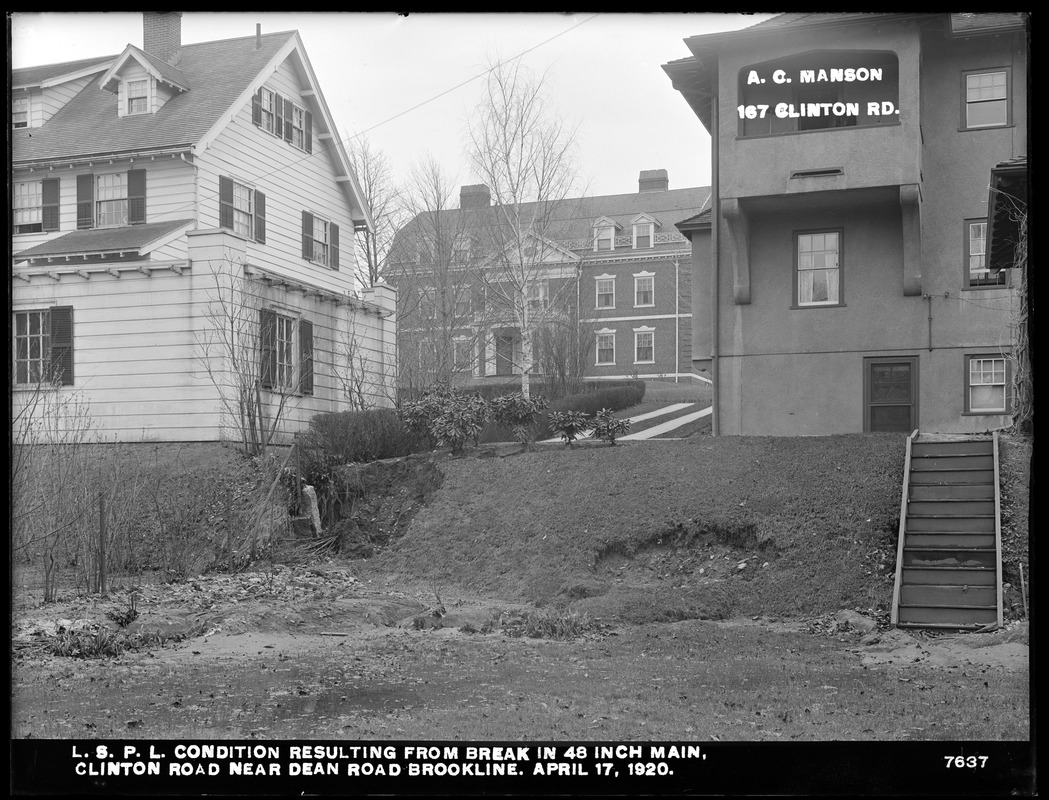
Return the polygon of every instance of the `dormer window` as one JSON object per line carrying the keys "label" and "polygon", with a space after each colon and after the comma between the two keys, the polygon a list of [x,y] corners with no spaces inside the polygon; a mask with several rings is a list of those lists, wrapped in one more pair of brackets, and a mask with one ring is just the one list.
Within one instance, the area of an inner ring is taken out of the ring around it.
{"label": "dormer window", "polygon": [[595,228],[594,239],[594,251],[601,252],[606,251],[610,251],[614,249],[614,226],[601,226]]}
{"label": "dormer window", "polygon": [[128,81],[126,85],[127,103],[127,115],[148,113],[149,109],[149,79],[143,79]]}
{"label": "dormer window", "polygon": [[12,100],[12,128],[24,128],[28,127],[29,106],[29,97],[21,96],[23,97],[17,97]]}
{"label": "dormer window", "polygon": [[653,224],[650,222],[638,223],[633,226],[633,245],[635,249],[646,248],[651,248],[653,245]]}

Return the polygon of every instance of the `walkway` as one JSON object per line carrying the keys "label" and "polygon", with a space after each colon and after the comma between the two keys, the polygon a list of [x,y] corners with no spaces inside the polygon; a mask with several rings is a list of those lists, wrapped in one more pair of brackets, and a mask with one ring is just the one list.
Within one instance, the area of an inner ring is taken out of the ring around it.
{"label": "walkway", "polygon": [[[647,429],[629,435],[618,437],[618,441],[648,439],[670,432],[711,414],[713,408],[709,407],[699,411],[676,417]],[[659,417],[678,413],[695,406],[697,403],[677,403],[654,411],[627,418],[631,425]],[[592,438],[594,432],[591,430],[579,436],[580,439]],[[561,441],[558,437],[542,440],[546,443],[557,443]]]}

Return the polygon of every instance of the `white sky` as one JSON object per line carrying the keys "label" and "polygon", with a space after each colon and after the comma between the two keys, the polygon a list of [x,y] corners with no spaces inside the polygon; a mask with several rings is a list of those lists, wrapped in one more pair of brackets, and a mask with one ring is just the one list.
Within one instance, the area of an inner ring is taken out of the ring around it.
{"label": "white sky", "polygon": [[[579,172],[591,195],[635,193],[640,170],[668,169],[671,189],[710,185],[710,138],[662,68],[664,63],[690,55],[683,38],[714,31],[740,29],[772,15],[703,14],[413,13],[406,17],[391,13],[187,13],[182,18],[182,44],[254,35],[257,22],[265,33],[298,29],[327,102],[342,136],[365,132],[373,146],[388,154],[397,177],[404,181],[412,164],[428,151],[458,184],[475,183],[464,155],[466,121],[480,94],[489,54],[505,61],[527,51],[522,62],[537,73],[548,69],[549,101],[562,117],[578,125]],[[139,12],[50,13],[10,13],[11,61],[13,68],[119,54],[128,43],[142,47],[142,24]]]}

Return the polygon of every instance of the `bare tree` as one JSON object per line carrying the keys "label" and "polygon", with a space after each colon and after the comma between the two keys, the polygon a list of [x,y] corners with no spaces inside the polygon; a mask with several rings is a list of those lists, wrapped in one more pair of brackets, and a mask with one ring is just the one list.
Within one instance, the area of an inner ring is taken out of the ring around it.
{"label": "bare tree", "polygon": [[351,138],[348,148],[348,157],[357,176],[366,201],[370,207],[374,226],[372,230],[362,231],[356,239],[358,271],[358,278],[361,285],[367,287],[374,286],[382,276],[397,231],[404,220],[402,197],[393,177],[392,167],[388,156],[374,146],[363,133]]}
{"label": "bare tree", "polygon": [[393,372],[396,368],[396,360],[393,354],[387,351],[369,351],[350,323],[349,331],[342,332],[334,353],[333,368],[334,374],[353,410],[361,411],[374,407],[378,398],[389,401],[392,405],[395,399],[390,392],[395,384]]}
{"label": "bare tree", "polygon": [[280,351],[285,345],[290,348],[290,337],[272,328],[280,323],[265,311],[262,299],[263,284],[245,274],[245,265],[229,260],[212,268],[213,284],[204,313],[204,326],[197,334],[198,353],[197,359],[207,377],[217,390],[221,406],[223,426],[233,431],[246,454],[263,455],[279,432],[289,407],[295,404],[306,381],[312,381],[312,371],[293,368],[291,355]]}
{"label": "bare tree", "polygon": [[496,65],[490,70],[485,90],[469,129],[469,154],[475,173],[490,189],[492,201],[484,226],[487,259],[479,274],[489,297],[506,326],[515,328],[520,337],[519,366],[523,393],[527,397],[534,364],[536,332],[563,313],[565,297],[575,298],[579,257],[556,243],[565,238],[567,209],[577,183],[577,172],[573,156],[575,133],[545,101],[545,76],[536,78],[517,63]]}
{"label": "bare tree", "polygon": [[477,281],[474,266],[484,255],[472,215],[457,208],[456,200],[457,182],[447,176],[432,156],[428,155],[412,168],[404,199],[410,222],[399,232],[388,261],[387,280],[398,288],[399,385],[409,394],[438,382],[452,383],[469,377],[478,363],[478,345],[486,311],[483,288]]}

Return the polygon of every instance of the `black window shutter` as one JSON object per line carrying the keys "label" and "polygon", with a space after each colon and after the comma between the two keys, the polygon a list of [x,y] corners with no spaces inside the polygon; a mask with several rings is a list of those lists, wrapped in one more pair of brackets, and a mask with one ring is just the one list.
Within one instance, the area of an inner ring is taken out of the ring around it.
{"label": "black window shutter", "polygon": [[312,115],[309,111],[305,111],[304,116],[304,141],[306,153],[312,153]]}
{"label": "black window shutter", "polygon": [[261,126],[262,116],[262,108],[261,101],[262,87],[252,96],[252,105],[251,109],[252,119],[252,123],[257,126]]}
{"label": "black window shutter", "polygon": [[265,194],[256,190],[254,194],[255,204],[255,217],[254,224],[256,241],[265,245],[266,239],[266,199]]}
{"label": "black window shutter", "polygon": [[277,316],[275,311],[266,309],[260,309],[260,376],[262,388],[273,389],[277,366],[276,335]]}
{"label": "black window shutter", "polygon": [[51,308],[49,313],[50,331],[50,368],[55,381],[61,385],[74,385],[73,328],[73,306],[60,306]]}
{"label": "black window shutter", "polygon": [[300,387],[303,395],[313,395],[314,391],[313,339],[313,326],[311,321],[302,318],[300,325]]}
{"label": "black window shutter", "polygon": [[302,257],[307,260],[312,260],[313,254],[313,215],[309,212],[304,210],[302,213]]}
{"label": "black window shutter", "polygon": [[337,224],[331,222],[330,227],[330,238],[329,247],[330,253],[329,266],[335,270],[340,270],[339,261],[339,228]]}
{"label": "black window shutter", "polygon": [[146,170],[128,170],[128,224],[142,224],[146,222]]}
{"label": "black window shutter", "polygon": [[284,99],[284,124],[283,137],[286,141],[291,142],[293,137],[294,103],[289,99]]}
{"label": "black window shutter", "polygon": [[219,176],[219,227],[231,230],[233,229],[233,182],[230,178],[223,176]]}
{"label": "black window shutter", "polygon": [[283,138],[284,134],[284,99],[278,94],[274,93],[273,103],[274,105],[274,126],[273,133],[277,136]]}
{"label": "black window shutter", "polygon": [[42,231],[56,231],[60,229],[60,179],[42,179]]}
{"label": "black window shutter", "polygon": [[94,227],[93,200],[94,178],[93,174],[77,175],[77,229],[89,229]]}

